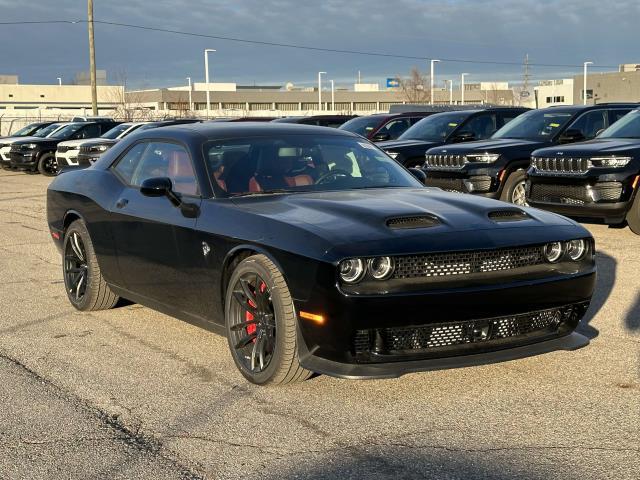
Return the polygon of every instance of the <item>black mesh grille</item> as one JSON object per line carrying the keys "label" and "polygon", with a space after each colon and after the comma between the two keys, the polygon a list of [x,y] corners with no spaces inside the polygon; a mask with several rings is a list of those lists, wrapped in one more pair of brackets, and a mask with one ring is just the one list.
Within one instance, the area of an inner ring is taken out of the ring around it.
{"label": "black mesh grille", "polygon": [[65,146],[58,146],[57,149],[58,152],[63,153],[68,151],[69,149],[69,147]]}
{"label": "black mesh grille", "polygon": [[357,331],[354,340],[354,351],[358,353],[373,352],[381,354],[411,353],[417,351],[427,351],[432,349],[461,346],[467,344],[499,340],[534,334],[549,335],[557,332],[560,325],[571,317],[574,308],[570,306],[522,314],[488,319],[474,320],[418,326],[390,328],[382,328]]}
{"label": "black mesh grille", "polygon": [[594,185],[592,189],[594,201],[598,201],[602,200],[605,201],[618,201],[622,195],[622,191],[623,187],[621,183],[617,182],[602,182]]}
{"label": "black mesh grille", "polygon": [[457,169],[461,168],[468,163],[467,158],[463,155],[443,155],[440,154],[436,155],[425,155],[426,163],[425,161],[426,166],[433,168],[450,169]]}
{"label": "black mesh grille", "polygon": [[458,192],[467,192],[462,179],[448,178],[439,178],[435,177],[427,176],[427,180],[425,181],[425,185],[431,187],[437,187],[446,190]]}
{"label": "black mesh grille", "polygon": [[392,229],[408,229],[430,227],[439,224],[438,220],[432,217],[428,216],[410,216],[406,217],[399,217],[388,219],[386,222],[387,226]]}
{"label": "black mesh grille", "polygon": [[556,203],[580,205],[585,203],[591,201],[586,186],[578,185],[539,184],[531,184],[530,196],[531,200],[552,203]]}
{"label": "black mesh grille", "polygon": [[536,168],[538,170],[542,172],[567,173],[574,173],[579,174],[584,173],[590,168],[590,162],[589,158],[563,157],[537,157],[532,159],[532,163]]}
{"label": "black mesh grille", "polygon": [[481,251],[468,251],[395,257],[396,267],[393,278],[437,277],[463,275],[509,270],[543,264],[544,260],[541,246],[539,246]]}

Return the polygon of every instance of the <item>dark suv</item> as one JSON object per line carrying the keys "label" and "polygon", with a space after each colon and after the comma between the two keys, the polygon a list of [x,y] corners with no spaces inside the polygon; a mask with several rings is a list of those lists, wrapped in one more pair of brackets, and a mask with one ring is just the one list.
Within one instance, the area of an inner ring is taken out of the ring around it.
{"label": "dark suv", "polygon": [[437,112],[433,111],[415,112],[374,114],[355,118],[341,125],[339,129],[358,134],[374,142],[377,142],[396,139],[406,131],[410,127],[419,121]]}
{"label": "dark suv", "polygon": [[358,116],[354,115],[343,115],[336,114],[332,115],[326,115],[302,116],[296,116],[273,119],[273,122],[280,123],[295,123],[328,127],[337,128],[344,124],[346,122]]}
{"label": "dark suv", "polygon": [[640,196],[637,192],[640,185],[640,110],[634,110],[599,135],[596,139],[571,145],[540,149],[533,152],[526,186],[527,200],[532,206],[579,218],[596,219],[608,224],[618,225],[627,222],[633,232],[640,235]]}
{"label": "dark suv", "polygon": [[529,109],[521,107],[507,108],[494,107],[490,108],[447,112],[432,115],[419,121],[403,133],[397,140],[381,142],[377,145],[387,152],[394,159],[408,168],[422,166],[425,161],[425,152],[429,149],[440,145],[486,139],[492,135],[504,125]]}
{"label": "dark suv", "polygon": [[589,106],[561,106],[529,111],[521,115],[500,129],[489,140],[469,142],[459,145],[448,145],[427,150],[424,168],[427,178],[426,185],[460,192],[477,194],[493,198],[497,198],[520,205],[526,205],[525,184],[526,172],[529,167],[531,153],[538,148],[577,142],[594,138],[598,133],[638,106],[637,104],[601,104]]}
{"label": "dark suv", "polygon": [[85,139],[98,137],[120,123],[111,121],[101,121],[99,122],[80,122],[70,123],[44,138],[28,137],[23,140],[12,143],[9,156],[11,167],[21,169],[36,171],[48,176],[56,175],[59,170],[55,155],[58,143],[68,140]]}

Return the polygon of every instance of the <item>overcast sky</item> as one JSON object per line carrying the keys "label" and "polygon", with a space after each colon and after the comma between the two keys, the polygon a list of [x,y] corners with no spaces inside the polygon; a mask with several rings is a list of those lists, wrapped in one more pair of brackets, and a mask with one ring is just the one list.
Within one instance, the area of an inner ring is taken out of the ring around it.
{"label": "overcast sky", "polygon": [[[638,23],[640,16],[640,2],[636,0],[605,2],[601,0],[488,0],[224,0],[95,0],[95,19],[143,25],[205,34],[320,47],[377,52],[423,57],[518,62],[528,53],[532,63],[581,65],[587,59],[601,65],[640,62]],[[111,81],[125,75],[129,87],[151,87],[184,84],[187,76],[203,82],[203,48],[214,48],[219,50],[210,56],[213,81],[277,84],[313,84],[319,70],[325,71],[341,85],[353,84],[360,69],[364,81],[382,82],[385,78],[407,73],[414,64],[426,71],[426,61],[306,51],[128,29],[114,26],[96,25],[97,68],[108,70]],[[21,83],[54,83],[60,75],[67,81],[73,78],[75,72],[89,69],[86,24],[55,25],[0,26],[0,73],[19,74]],[[86,19],[86,0],[0,0],[0,21]],[[521,81],[523,67],[443,62],[436,67],[437,79],[459,78],[459,72],[470,72],[469,79]],[[555,78],[581,73],[581,68],[564,67],[548,68],[531,66],[534,79]]]}

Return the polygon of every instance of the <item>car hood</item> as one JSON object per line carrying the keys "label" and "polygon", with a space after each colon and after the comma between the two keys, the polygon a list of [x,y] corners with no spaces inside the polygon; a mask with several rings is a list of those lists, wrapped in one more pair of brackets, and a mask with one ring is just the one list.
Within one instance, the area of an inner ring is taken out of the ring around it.
{"label": "car hood", "polygon": [[18,137],[8,137],[0,138],[0,146],[5,145],[9,145],[20,141],[27,140],[28,142],[26,143],[32,143],[34,142],[29,142],[30,139],[31,141],[35,140],[39,140],[42,138],[40,137],[24,136],[20,136]]}
{"label": "car hood", "polygon": [[544,142],[521,139],[489,139],[487,140],[466,142],[453,145],[447,145],[433,148],[428,151],[429,154],[439,154],[443,153],[454,154],[462,154],[475,152],[482,153],[486,152],[495,153],[504,153],[513,150],[527,149],[531,150],[548,146],[550,142]]}
{"label": "car hood", "polygon": [[51,138],[31,137],[23,137],[18,141],[14,141],[12,145],[19,145],[28,144],[32,143],[44,146],[51,145],[56,145],[62,142],[60,139]]}
{"label": "car hood", "polygon": [[120,139],[109,139],[100,138],[92,140],[88,140],[83,143],[83,146],[90,146],[103,145],[112,146],[117,143]]}
{"label": "car hood", "polygon": [[441,143],[428,141],[418,140],[398,140],[379,142],[376,145],[384,150],[390,150],[394,148],[413,147],[423,147],[427,149],[431,148],[440,144]]}
{"label": "car hood", "polygon": [[612,138],[610,139],[598,139],[567,145],[560,145],[552,147],[539,149],[532,153],[536,156],[558,156],[560,155],[569,157],[574,156],[588,156],[635,152],[640,149],[640,139],[634,139]]}
{"label": "car hood", "polygon": [[[535,209],[524,208],[529,218],[520,221],[496,222],[488,217],[489,212],[518,208],[512,205],[486,198],[447,192],[434,188],[388,188],[349,191],[248,196],[232,200],[236,206],[245,211],[282,224],[302,229],[326,241],[326,248],[345,255],[399,254],[408,252],[441,251],[474,248],[490,248],[535,243],[589,236],[588,232],[571,220],[555,214]],[[425,228],[393,229],[386,225],[389,219],[408,216],[424,216],[437,219],[437,225]],[[274,227],[273,232],[285,232]]]}
{"label": "car hood", "polygon": [[74,140],[70,140],[64,141],[58,143],[59,148],[60,146],[69,148],[78,147],[87,141],[85,140],[87,139],[78,139]]}

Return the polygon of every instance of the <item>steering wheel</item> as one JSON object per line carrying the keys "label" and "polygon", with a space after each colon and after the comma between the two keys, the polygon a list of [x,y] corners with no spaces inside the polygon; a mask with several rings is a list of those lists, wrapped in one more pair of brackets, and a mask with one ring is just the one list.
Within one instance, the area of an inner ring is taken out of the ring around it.
{"label": "steering wheel", "polygon": [[339,177],[351,177],[351,174],[345,170],[341,169],[335,169],[323,175],[314,183],[319,184],[327,183],[327,180],[331,178],[337,179]]}

